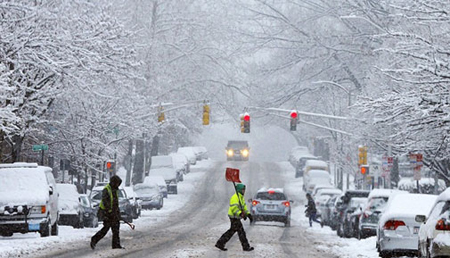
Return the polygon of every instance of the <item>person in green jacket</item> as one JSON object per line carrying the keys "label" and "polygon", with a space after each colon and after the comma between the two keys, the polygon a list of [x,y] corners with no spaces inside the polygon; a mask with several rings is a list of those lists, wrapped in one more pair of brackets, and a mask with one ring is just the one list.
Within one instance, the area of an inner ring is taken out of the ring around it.
{"label": "person in green jacket", "polygon": [[110,183],[106,185],[102,192],[102,199],[99,206],[98,217],[103,219],[103,228],[94,235],[91,239],[90,245],[92,249],[95,249],[96,244],[106,235],[110,228],[112,232],[112,249],[124,249],[120,244],[120,240],[119,233],[121,216],[120,214],[118,194],[120,185],[122,181],[120,177],[115,175],[110,178]]}
{"label": "person in green jacket", "polygon": [[229,206],[228,215],[231,223],[230,227],[219,239],[215,245],[215,247],[219,248],[220,250],[227,251],[227,248],[225,248],[225,244],[231,239],[235,232],[237,232],[243,249],[245,251],[251,251],[255,249],[250,246],[245,233],[241,220],[242,219],[246,220],[248,217],[250,220],[250,222],[253,222],[253,218],[251,214],[248,210],[244,199],[245,189],[245,185],[241,183],[236,185],[236,193],[231,197]]}

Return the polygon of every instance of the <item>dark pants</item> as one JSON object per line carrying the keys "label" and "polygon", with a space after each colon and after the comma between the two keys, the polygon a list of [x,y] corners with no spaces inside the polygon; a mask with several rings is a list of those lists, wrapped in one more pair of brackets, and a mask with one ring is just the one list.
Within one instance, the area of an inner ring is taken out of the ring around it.
{"label": "dark pants", "polygon": [[318,220],[317,221],[316,214],[317,213],[310,213],[309,218],[309,223],[311,228],[312,226],[312,222],[314,221],[318,223],[322,223]]}
{"label": "dark pants", "polygon": [[231,225],[229,229],[223,234],[217,242],[217,245],[224,247],[225,245],[231,238],[234,234],[236,232],[238,233],[239,239],[243,248],[244,249],[248,249],[250,246],[246,237],[246,234],[240,219],[236,219],[230,218]]}
{"label": "dark pants", "polygon": [[116,219],[112,219],[105,216],[103,222],[103,228],[94,235],[91,239],[92,243],[95,245],[106,235],[110,228],[111,228],[112,232],[112,248],[118,248],[121,246],[120,243],[119,231],[120,225],[120,221]]}

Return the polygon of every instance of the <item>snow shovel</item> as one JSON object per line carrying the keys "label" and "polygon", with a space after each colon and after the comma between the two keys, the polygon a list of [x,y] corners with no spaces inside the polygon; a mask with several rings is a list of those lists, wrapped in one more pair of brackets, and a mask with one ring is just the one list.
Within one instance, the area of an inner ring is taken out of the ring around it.
{"label": "snow shovel", "polygon": [[244,210],[239,198],[238,192],[237,191],[235,182],[240,183],[241,183],[241,181],[239,177],[239,169],[231,168],[226,168],[226,173],[225,177],[227,181],[229,181],[233,182],[234,187],[236,195],[238,196],[239,207],[242,213]]}

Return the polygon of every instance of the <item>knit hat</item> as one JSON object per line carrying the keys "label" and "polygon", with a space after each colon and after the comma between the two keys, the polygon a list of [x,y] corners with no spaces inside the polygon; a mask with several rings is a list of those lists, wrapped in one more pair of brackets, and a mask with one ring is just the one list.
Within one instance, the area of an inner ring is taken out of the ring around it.
{"label": "knit hat", "polygon": [[236,191],[242,194],[242,190],[246,188],[246,186],[244,184],[240,183],[239,182],[236,186]]}

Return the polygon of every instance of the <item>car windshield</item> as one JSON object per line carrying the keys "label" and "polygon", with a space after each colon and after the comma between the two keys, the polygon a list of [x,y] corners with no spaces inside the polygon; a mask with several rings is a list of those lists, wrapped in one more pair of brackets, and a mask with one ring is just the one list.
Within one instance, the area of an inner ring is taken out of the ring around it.
{"label": "car windshield", "polygon": [[365,198],[352,198],[350,202],[350,207],[352,208],[356,208],[360,206],[360,205],[365,203],[368,200]]}
{"label": "car windshield", "polygon": [[141,197],[146,196],[151,196],[155,195],[159,193],[159,188],[158,186],[154,184],[155,185],[137,184],[139,185],[135,185],[134,190],[137,195],[137,196]]}
{"label": "car windshield", "polygon": [[273,193],[265,192],[258,192],[255,199],[266,200],[286,200],[286,196],[282,193],[278,192]]}
{"label": "car windshield", "polygon": [[[91,199],[94,200],[101,201],[102,197],[102,190],[93,190],[91,194]],[[123,189],[120,189],[118,196],[120,198],[118,199],[125,198],[126,195],[125,194]]]}
{"label": "car windshield", "polygon": [[379,210],[380,210],[384,209],[388,201],[388,197],[374,197],[376,198],[372,198],[368,206],[368,209],[372,211]]}
{"label": "car windshield", "polygon": [[232,141],[228,143],[228,148],[233,148],[238,149],[247,148],[248,146],[247,142],[237,141]]}

